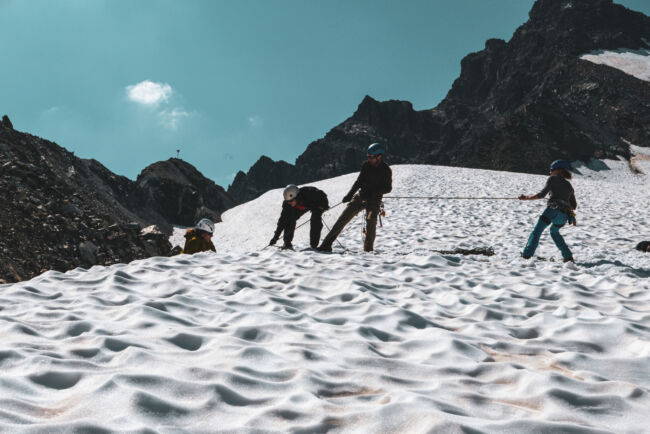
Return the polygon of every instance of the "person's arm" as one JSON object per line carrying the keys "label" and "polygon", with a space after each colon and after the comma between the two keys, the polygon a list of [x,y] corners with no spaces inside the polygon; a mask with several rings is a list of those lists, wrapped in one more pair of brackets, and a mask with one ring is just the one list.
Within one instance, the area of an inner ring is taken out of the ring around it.
{"label": "person's arm", "polygon": [[199,251],[198,246],[198,239],[196,238],[191,238],[186,240],[185,245],[181,253],[186,254],[193,254],[198,252]]}
{"label": "person's arm", "polygon": [[329,209],[329,204],[327,194],[324,192],[319,190],[320,192],[320,202],[318,205],[320,209],[325,210]]}
{"label": "person's arm", "polygon": [[181,252],[183,254],[191,254],[196,253],[196,247],[194,241],[196,240],[194,236],[193,236],[195,229],[193,228],[188,228],[185,233],[184,238],[185,236],[185,243],[183,248]]}
{"label": "person's arm", "polygon": [[531,195],[523,195],[523,194],[519,196],[519,200],[535,200],[544,198],[549,191],[550,191],[551,185],[551,177],[549,177],[544,187],[539,193]]}
{"label": "person's arm", "polygon": [[342,202],[350,202],[353,196],[360,187],[360,181],[362,173],[361,171],[355,182],[347,194],[343,197]]}
{"label": "person's arm", "polygon": [[518,199],[523,201],[532,200],[542,199],[538,194],[528,195],[523,195],[523,194],[518,197]]}
{"label": "person's arm", "polygon": [[390,193],[392,190],[392,171],[390,167],[386,166],[387,172],[384,184],[381,193],[384,194]]}
{"label": "person's arm", "polygon": [[272,238],[269,243],[269,245],[274,245],[278,240],[284,229],[286,225],[287,219],[289,218],[289,214],[292,207],[284,201],[282,207],[282,211],[277,223],[276,229]]}
{"label": "person's arm", "polygon": [[572,210],[575,210],[577,207],[577,202],[574,194],[572,194],[570,199],[570,203]]}

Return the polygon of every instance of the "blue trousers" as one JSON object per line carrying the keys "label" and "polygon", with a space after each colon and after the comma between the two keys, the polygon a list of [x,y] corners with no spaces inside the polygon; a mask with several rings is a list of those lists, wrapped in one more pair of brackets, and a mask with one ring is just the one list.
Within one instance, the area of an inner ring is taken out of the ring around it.
{"label": "blue trousers", "polygon": [[529,237],[527,244],[522,253],[525,257],[532,257],[539,243],[539,240],[543,231],[550,225],[550,234],[555,244],[561,252],[564,259],[572,258],[572,254],[565,241],[559,231],[562,226],[567,222],[568,218],[567,214],[553,208],[547,207],[539,219],[535,227]]}

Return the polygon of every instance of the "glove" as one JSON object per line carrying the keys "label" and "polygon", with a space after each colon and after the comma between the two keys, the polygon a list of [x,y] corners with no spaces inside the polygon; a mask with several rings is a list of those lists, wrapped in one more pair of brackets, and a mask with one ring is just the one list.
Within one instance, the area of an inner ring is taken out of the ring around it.
{"label": "glove", "polygon": [[568,223],[574,226],[577,226],[577,222],[575,213],[572,211],[570,211],[568,215]]}
{"label": "glove", "polygon": [[352,197],[353,197],[353,193],[348,193],[343,197],[342,202],[346,203],[351,201]]}
{"label": "glove", "polygon": [[275,236],[270,240],[269,245],[276,245],[274,244],[278,241],[278,237],[275,237]]}

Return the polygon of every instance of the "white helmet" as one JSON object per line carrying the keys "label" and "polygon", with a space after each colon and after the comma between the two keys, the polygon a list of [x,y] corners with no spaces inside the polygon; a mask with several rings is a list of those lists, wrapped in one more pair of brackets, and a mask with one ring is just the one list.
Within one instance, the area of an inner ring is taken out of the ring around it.
{"label": "white helmet", "polygon": [[214,223],[210,220],[206,218],[203,218],[197,223],[196,228],[197,229],[204,231],[211,234],[214,232]]}
{"label": "white helmet", "polygon": [[286,201],[290,201],[296,198],[297,195],[299,191],[299,189],[296,185],[290,184],[285,188],[283,192],[284,200]]}

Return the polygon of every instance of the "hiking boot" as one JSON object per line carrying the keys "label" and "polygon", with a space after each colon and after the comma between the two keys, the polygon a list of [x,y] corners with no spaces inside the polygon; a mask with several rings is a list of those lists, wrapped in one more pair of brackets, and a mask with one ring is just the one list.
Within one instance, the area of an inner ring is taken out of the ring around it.
{"label": "hiking boot", "polygon": [[574,257],[569,257],[571,258],[564,258],[563,261],[565,263],[569,262],[573,262],[575,263],[574,259],[572,258]]}
{"label": "hiking boot", "polygon": [[521,254],[521,257],[524,259],[530,259],[531,257],[532,256],[527,256],[523,254]]}
{"label": "hiking boot", "polygon": [[284,243],[282,247],[280,248],[283,250],[294,250],[294,249],[291,243]]}
{"label": "hiking boot", "polygon": [[328,245],[322,244],[316,248],[317,251],[324,252],[332,252],[332,248],[331,245]]}

